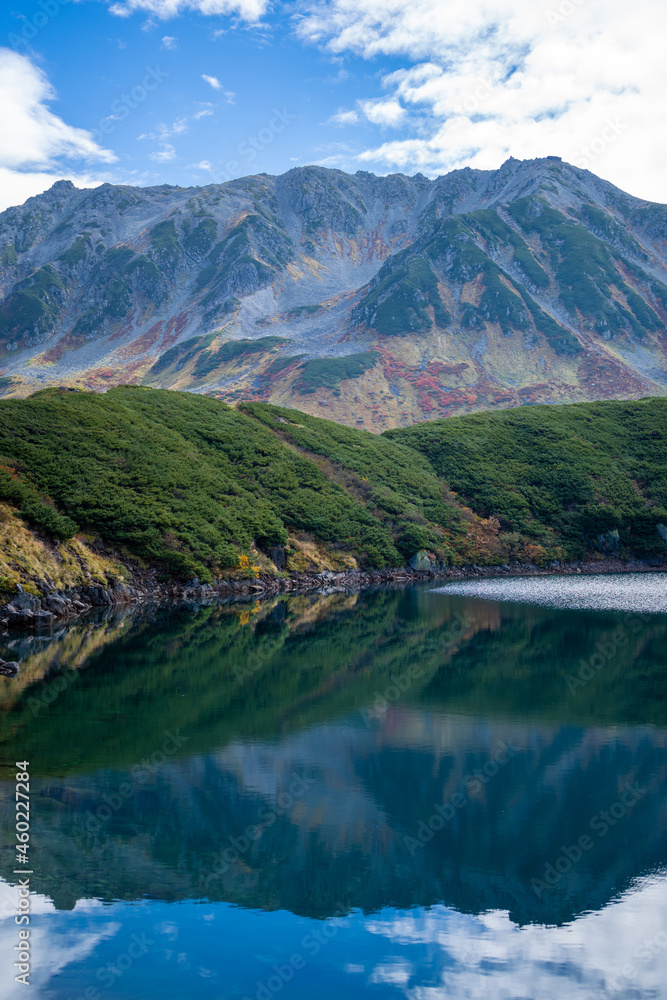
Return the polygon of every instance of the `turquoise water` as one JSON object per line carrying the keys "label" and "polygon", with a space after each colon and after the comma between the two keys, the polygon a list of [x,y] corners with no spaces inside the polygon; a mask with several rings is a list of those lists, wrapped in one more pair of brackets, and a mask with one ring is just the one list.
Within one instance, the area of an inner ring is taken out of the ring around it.
{"label": "turquoise water", "polygon": [[[454,998],[658,997],[667,995],[667,752],[666,653],[665,576],[610,577],[562,597],[562,580],[543,580],[539,603],[533,581],[500,581],[490,593],[450,587],[284,600],[245,606],[153,611],[149,616],[113,616],[48,637],[5,639],[4,658],[24,657],[18,680],[1,680],[3,844],[0,892],[0,950],[7,961],[17,940],[13,838],[14,760],[29,759],[31,775],[31,995],[47,998],[250,998],[410,997],[419,1000]],[[20,983],[2,995],[25,996]]]}

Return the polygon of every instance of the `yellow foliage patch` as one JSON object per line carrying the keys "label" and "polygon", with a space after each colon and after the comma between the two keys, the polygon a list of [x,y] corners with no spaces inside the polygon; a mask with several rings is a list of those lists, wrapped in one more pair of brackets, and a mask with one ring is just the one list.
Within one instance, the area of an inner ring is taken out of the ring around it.
{"label": "yellow foliage patch", "polygon": [[36,584],[47,581],[57,589],[95,583],[105,584],[117,579],[123,579],[125,572],[122,567],[93,552],[80,536],[60,544],[45,541],[32,531],[9,504],[0,503],[0,587],[6,592],[13,592],[18,582],[29,592],[36,593]]}
{"label": "yellow foliage patch", "polygon": [[290,535],[289,546],[292,551],[288,552],[287,569],[291,572],[319,572],[324,570],[338,572],[358,567],[356,559],[348,553],[332,553],[323,546],[317,545],[314,541]]}
{"label": "yellow foliage patch", "polygon": [[248,556],[240,553],[236,569],[244,576],[250,576],[257,578],[259,574],[259,566],[253,564]]}

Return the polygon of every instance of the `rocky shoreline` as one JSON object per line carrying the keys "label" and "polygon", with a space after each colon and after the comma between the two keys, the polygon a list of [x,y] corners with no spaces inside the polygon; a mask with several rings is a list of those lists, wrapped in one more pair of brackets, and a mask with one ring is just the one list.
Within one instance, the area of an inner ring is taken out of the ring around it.
{"label": "rocky shoreline", "polygon": [[666,571],[667,562],[661,560],[623,561],[617,558],[606,558],[572,563],[552,563],[545,567],[529,564],[517,563],[489,566],[433,567],[426,571],[406,567],[380,570],[363,570],[304,572],[281,576],[262,574],[255,578],[222,579],[203,585],[197,578],[184,583],[159,581],[157,570],[145,571],[134,575],[131,585],[117,582],[105,587],[96,583],[60,591],[43,584],[41,596],[29,593],[21,586],[11,599],[0,606],[0,630],[50,628],[55,621],[76,619],[97,608],[148,602],[157,603],[180,602],[205,603],[221,598],[248,597],[267,598],[284,593],[320,593],[355,592],[373,587],[398,586],[438,579],[443,581],[479,577],[522,576],[539,576]]}

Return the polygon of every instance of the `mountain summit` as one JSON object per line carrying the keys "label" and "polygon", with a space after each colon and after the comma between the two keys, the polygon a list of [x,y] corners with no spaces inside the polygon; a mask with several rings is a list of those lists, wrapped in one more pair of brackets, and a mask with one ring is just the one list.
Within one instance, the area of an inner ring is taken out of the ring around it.
{"label": "mountain summit", "polygon": [[458,170],[431,181],[423,176],[349,174],[320,167],[296,168],[281,176],[258,175],[202,188],[103,186],[84,191],[62,180],[48,191],[0,214],[0,386],[6,395],[24,395],[42,386],[61,385],[102,389],[122,382],[186,389],[232,401],[239,398],[267,400],[377,430],[459,412],[534,403],[667,394],[667,207],[633,198],[590,173],[549,157],[530,161],[509,160],[496,171]]}

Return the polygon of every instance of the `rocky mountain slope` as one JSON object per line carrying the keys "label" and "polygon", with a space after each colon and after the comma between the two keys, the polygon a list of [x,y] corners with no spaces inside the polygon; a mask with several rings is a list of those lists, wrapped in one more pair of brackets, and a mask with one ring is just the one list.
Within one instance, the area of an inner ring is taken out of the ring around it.
{"label": "rocky mountain slope", "polygon": [[473,410],[534,403],[664,394],[667,390],[667,207],[635,199],[589,173],[552,158],[529,161],[508,160],[498,171],[458,170],[432,181],[421,176],[350,174],[318,167],[297,168],[279,177],[260,175],[202,188],[113,186],[80,191],[66,181],[0,215],[0,390],[7,395],[25,395],[40,386],[61,385],[101,389],[123,383],[184,389],[232,401],[241,398],[275,402],[376,430]]}

